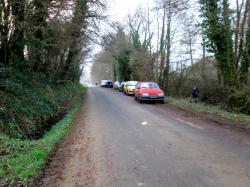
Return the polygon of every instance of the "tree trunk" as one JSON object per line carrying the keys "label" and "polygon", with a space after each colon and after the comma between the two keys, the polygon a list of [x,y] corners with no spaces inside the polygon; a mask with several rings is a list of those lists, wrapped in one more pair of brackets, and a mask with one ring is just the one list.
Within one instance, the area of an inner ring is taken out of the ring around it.
{"label": "tree trunk", "polygon": [[169,87],[169,80],[170,64],[171,47],[171,25],[172,17],[172,13],[173,12],[169,11],[167,17],[167,25],[166,42],[166,59],[164,72],[163,81],[163,86],[166,91]]}
{"label": "tree trunk", "polygon": [[[246,0],[245,5],[245,9],[243,15],[242,21],[241,24],[237,25],[238,27],[237,29],[239,33],[238,34],[238,38],[234,38],[238,40],[239,40],[239,42],[237,48],[238,49],[236,54],[235,65],[234,64],[236,73],[237,76],[239,64],[243,55],[242,54],[244,50],[244,45],[245,33],[245,29],[247,21],[247,17],[249,13],[249,9],[250,1],[248,0]],[[241,14],[241,10],[239,13]],[[242,17],[238,18],[241,19],[241,18]],[[243,3],[242,4],[243,6]]]}
{"label": "tree trunk", "polygon": [[250,18],[248,18],[248,24],[246,34],[245,48],[243,53],[243,57],[240,69],[240,81],[241,85],[246,85],[248,80],[250,64]]}
{"label": "tree trunk", "polygon": [[12,2],[12,13],[14,18],[13,25],[14,29],[13,33],[10,38],[10,48],[12,49],[11,52],[11,61],[13,62],[17,62],[19,63],[24,61],[24,28],[25,10],[25,0],[21,0],[18,2]]}
{"label": "tree trunk", "polygon": [[9,66],[10,54],[9,40],[8,39],[10,31],[9,28],[10,22],[9,18],[11,10],[11,7],[9,3],[8,2],[7,6],[4,0],[1,0],[1,19],[0,24],[0,43],[0,65],[7,67]]}
{"label": "tree trunk", "polygon": [[202,60],[201,75],[202,79],[205,84],[207,82],[205,74],[205,70],[206,56],[206,46],[205,41],[206,43],[205,38],[205,36],[202,36],[202,47],[203,51],[202,56]]}
{"label": "tree trunk", "polygon": [[160,42],[160,61],[159,74],[158,83],[162,86],[163,86],[163,82],[164,74],[163,76],[164,71],[165,55],[166,55],[165,50],[165,38],[164,40],[165,36],[165,23],[166,11],[164,8],[164,13],[162,19],[162,28]]}

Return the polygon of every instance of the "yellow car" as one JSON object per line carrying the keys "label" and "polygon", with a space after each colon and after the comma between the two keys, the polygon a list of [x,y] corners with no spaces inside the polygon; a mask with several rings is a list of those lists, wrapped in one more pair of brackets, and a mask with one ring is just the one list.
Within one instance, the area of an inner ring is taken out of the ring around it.
{"label": "yellow car", "polygon": [[124,94],[127,95],[134,95],[134,91],[138,82],[139,81],[127,81],[124,86]]}

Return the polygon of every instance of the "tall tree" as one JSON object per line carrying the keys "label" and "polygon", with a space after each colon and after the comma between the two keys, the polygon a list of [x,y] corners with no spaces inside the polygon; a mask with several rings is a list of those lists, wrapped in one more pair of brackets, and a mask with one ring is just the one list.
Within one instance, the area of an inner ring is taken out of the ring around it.
{"label": "tall tree", "polygon": [[169,85],[170,62],[171,58],[171,52],[173,35],[174,33],[172,28],[173,26],[173,21],[176,16],[180,15],[181,12],[186,9],[186,6],[188,2],[188,0],[159,0],[159,3],[156,4],[158,5],[157,9],[162,10],[162,21],[160,39],[159,45],[160,45],[159,49],[160,61],[158,82],[164,89],[168,89]]}
{"label": "tall tree", "polygon": [[136,12],[133,18],[129,17],[129,22],[131,41],[131,56],[130,63],[132,67],[132,78],[135,80],[140,80],[138,81],[146,80],[150,80],[154,79],[154,67],[155,59],[153,54],[152,53],[152,42],[153,32],[152,34],[150,26],[151,28],[150,14],[147,12],[150,10],[144,10],[141,8],[136,10]]}
{"label": "tall tree", "polygon": [[231,26],[230,13],[229,4],[228,0],[223,0],[222,3],[218,0],[199,0],[201,7],[201,12],[204,19],[203,24],[204,29],[207,36],[209,40],[209,47],[211,51],[215,54],[215,57],[218,62],[218,69],[222,76],[223,80],[222,84],[226,87],[235,85],[237,82],[234,63],[233,46],[232,34],[233,34]]}
{"label": "tall tree", "polygon": [[[0,0],[0,72],[7,69],[13,72],[18,70],[26,74],[30,74],[36,73],[43,76],[48,82],[53,81],[66,80],[79,80],[82,70],[82,63],[86,57],[89,51],[90,42],[93,38],[89,28],[97,29],[91,24],[96,23],[92,20],[99,20],[105,17],[99,14],[105,7],[104,0],[90,1],[92,0],[28,0]],[[9,72],[9,77],[15,74]],[[39,76],[32,76],[32,78],[37,77],[39,80]],[[1,72],[0,78],[4,75]]]}
{"label": "tall tree", "polygon": [[[71,77],[73,79],[79,78],[79,72],[77,72],[79,69],[79,64],[82,47],[81,42],[84,38],[86,30],[86,17],[88,9],[87,5],[88,1],[86,0],[77,0],[75,8],[71,26],[69,29],[69,35],[71,36],[72,40],[70,44],[67,58],[62,73],[62,78],[70,79],[68,78]],[[76,77],[73,76],[76,75]]]}

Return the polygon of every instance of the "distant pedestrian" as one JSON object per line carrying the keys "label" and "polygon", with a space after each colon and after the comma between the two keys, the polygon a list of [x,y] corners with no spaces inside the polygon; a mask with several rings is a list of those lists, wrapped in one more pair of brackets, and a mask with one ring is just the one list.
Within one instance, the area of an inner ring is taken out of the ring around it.
{"label": "distant pedestrian", "polygon": [[193,87],[192,92],[192,101],[196,103],[197,101],[198,103],[199,97],[199,89],[197,87]]}

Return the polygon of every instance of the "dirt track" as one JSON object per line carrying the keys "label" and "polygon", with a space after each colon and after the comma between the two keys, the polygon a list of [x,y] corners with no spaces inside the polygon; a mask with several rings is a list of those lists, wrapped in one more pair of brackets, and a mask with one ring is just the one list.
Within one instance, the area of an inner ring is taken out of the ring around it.
{"label": "dirt track", "polygon": [[86,121],[86,107],[82,106],[71,132],[63,141],[58,147],[55,153],[51,158],[47,167],[43,174],[43,179],[39,182],[39,186],[45,186],[49,187],[56,186],[94,186],[95,182],[92,174],[95,172],[95,168],[93,167],[89,147],[91,144],[91,138],[90,138]]}
{"label": "dirt track", "polygon": [[39,186],[57,186],[112,187],[133,187],[137,186],[160,187],[199,187],[203,186],[216,187],[222,186],[231,187],[249,187],[250,181],[250,140],[249,136],[231,130],[203,120],[177,109],[170,109],[165,106],[158,104],[154,105],[150,104],[139,104],[131,98],[109,89],[94,88],[88,90],[86,100],[77,118],[74,126],[71,132],[64,140],[50,160],[49,164],[44,173],[42,178],[39,182]]}

